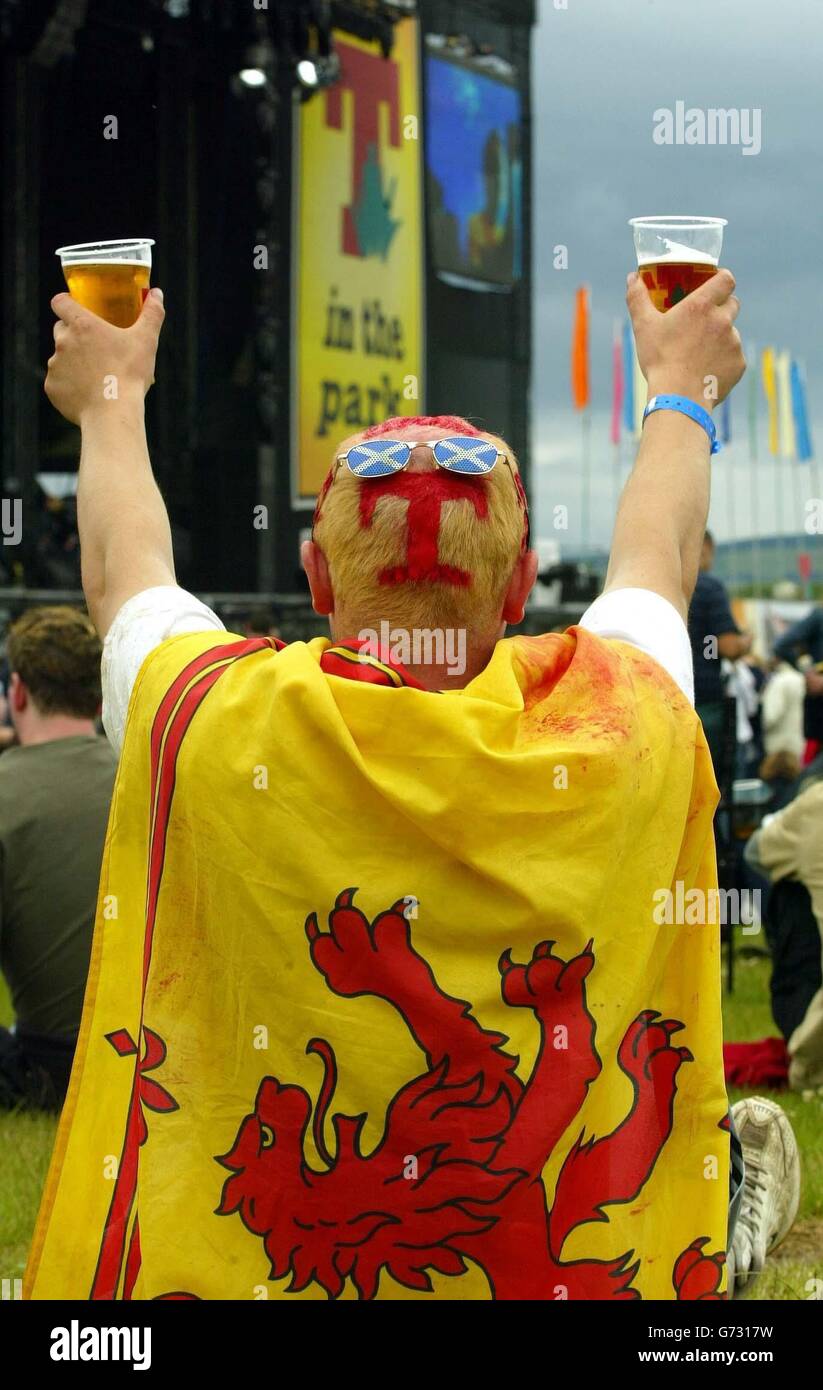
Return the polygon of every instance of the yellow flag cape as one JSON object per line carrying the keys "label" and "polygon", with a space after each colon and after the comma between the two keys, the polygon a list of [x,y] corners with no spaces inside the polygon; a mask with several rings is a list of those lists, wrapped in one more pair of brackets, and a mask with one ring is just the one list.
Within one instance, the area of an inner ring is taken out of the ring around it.
{"label": "yellow flag cape", "polygon": [[76,1061],[27,1273],[28,1296],[47,1299],[443,1298],[448,1299],[666,1299],[722,1296],[728,1189],[728,1138],[721,1056],[718,929],[701,910],[682,911],[716,885],[711,816],[718,794],[697,716],[664,671],[636,649],[572,628],[567,634],[500,641],[487,668],[462,691],[428,694],[379,662],[316,640],[284,647],[203,633],[168,640],[143,665],[132,699],[104,857],[90,980]]}

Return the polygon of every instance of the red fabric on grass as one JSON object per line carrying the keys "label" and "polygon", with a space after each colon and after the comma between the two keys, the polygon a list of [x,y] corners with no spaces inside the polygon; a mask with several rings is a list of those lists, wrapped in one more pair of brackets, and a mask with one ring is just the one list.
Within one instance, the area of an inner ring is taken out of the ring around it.
{"label": "red fabric on grass", "polygon": [[788,1081],[789,1055],[783,1038],[771,1037],[752,1042],[726,1043],[723,1048],[725,1079],[728,1084],[746,1087],[784,1089]]}

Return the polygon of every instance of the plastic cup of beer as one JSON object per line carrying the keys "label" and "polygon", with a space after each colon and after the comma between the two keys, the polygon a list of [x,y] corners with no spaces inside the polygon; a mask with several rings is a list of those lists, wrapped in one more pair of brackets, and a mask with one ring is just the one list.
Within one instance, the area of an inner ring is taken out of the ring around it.
{"label": "plastic cup of beer", "polygon": [[149,291],[153,240],[142,238],[129,240],[93,242],[58,248],[56,253],[60,258],[69,293],[78,302],[116,327],[129,328],[137,320]]}
{"label": "plastic cup of beer", "polygon": [[728,224],[725,218],[678,216],[633,217],[629,223],[633,230],[638,269],[656,308],[663,313],[673,307],[716,273],[722,248],[723,228]]}

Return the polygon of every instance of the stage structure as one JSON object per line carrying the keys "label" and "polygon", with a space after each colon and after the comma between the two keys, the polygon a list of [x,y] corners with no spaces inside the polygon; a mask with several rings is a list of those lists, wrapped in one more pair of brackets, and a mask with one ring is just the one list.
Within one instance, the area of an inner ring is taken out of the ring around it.
{"label": "stage structure", "polygon": [[[2,498],[22,500],[25,521],[21,546],[3,548],[0,584],[70,588],[78,581],[65,476],[76,469],[79,433],[59,419],[41,393],[45,363],[52,350],[50,297],[64,286],[53,248],[71,242],[143,235],[156,238],[153,282],[165,287],[168,318],[148,417],[153,460],[172,517],[180,582],[201,591],[299,595],[305,591],[297,554],[336,439],[389,414],[458,412],[509,437],[529,476],[528,404],[531,321],[529,49],[534,0],[60,0],[0,0],[3,123],[0,135],[0,326],[2,330]],[[42,477],[61,474],[58,499]]]}

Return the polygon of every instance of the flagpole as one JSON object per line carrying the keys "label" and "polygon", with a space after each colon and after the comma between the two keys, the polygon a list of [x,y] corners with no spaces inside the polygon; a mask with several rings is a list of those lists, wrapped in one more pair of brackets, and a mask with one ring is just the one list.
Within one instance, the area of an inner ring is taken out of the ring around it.
{"label": "flagpole", "polygon": [[810,476],[813,496],[818,502],[823,502],[823,495],[821,491],[820,471],[819,462],[815,454],[810,461]]}
{"label": "flagpole", "polygon": [[802,525],[801,520],[802,504],[801,481],[797,443],[797,432],[791,383],[791,354],[785,348],[780,357],[780,393],[783,420],[781,447],[790,471],[791,520],[789,546],[790,555],[794,551],[796,575],[802,580],[800,557],[803,551]]}
{"label": "flagpole", "polygon": [[778,565],[783,564],[784,568],[783,578],[785,579],[785,552],[783,548],[787,538],[785,515],[785,500],[782,477],[784,461],[782,452],[777,455],[775,461],[774,482],[775,516],[776,533],[780,539],[780,555],[784,559],[778,559]]}
{"label": "flagpole", "polygon": [[[806,390],[805,362],[795,360],[792,364],[792,400],[795,413],[795,430],[798,460],[809,465],[807,499],[812,498],[815,509],[821,500],[818,464],[810,439]],[[810,544],[808,548],[810,561],[808,576],[805,581],[805,598],[812,598],[814,581],[814,562],[815,550]],[[806,529],[807,518],[804,513],[801,524],[803,537],[809,534]]]}
{"label": "flagpole", "polygon": [[759,597],[762,580],[762,572],[760,542],[758,445],[757,434],[757,391],[758,379],[757,346],[753,341],[749,346],[748,355],[750,366],[748,417],[749,452],[751,481],[751,507],[750,522],[752,533],[752,580],[754,597]]}
{"label": "flagpole", "polygon": [[[819,459],[816,451],[812,445],[810,461],[810,476],[814,497],[823,502],[823,493],[821,493],[821,485]],[[806,442],[809,443],[808,410],[805,361],[800,361],[799,368],[802,387],[804,410],[804,416],[806,420]]]}
{"label": "flagpole", "polygon": [[[805,529],[806,517],[803,507],[802,492],[806,491],[807,499],[811,492],[811,469],[809,469],[809,483],[801,488],[801,494],[798,507],[798,514],[801,518],[800,524],[798,557],[806,551],[806,543],[804,538],[807,533]],[[801,574],[804,598],[808,600],[812,597],[814,562],[814,552],[810,547],[808,554],[810,562],[808,576]],[[795,466],[798,471],[808,460],[802,462],[798,460]]]}
{"label": "flagpole", "polygon": [[735,546],[736,534],[734,511],[734,486],[733,469],[727,451],[731,441],[731,398],[728,394],[722,403],[720,411],[720,435],[725,457],[722,467],[726,469],[726,499],[727,525],[731,542],[729,552],[729,580],[732,591],[736,593],[738,566]]}
{"label": "flagpole", "polygon": [[590,414],[590,407],[588,406],[581,412],[581,437],[582,459],[581,492],[581,518],[582,544],[584,551],[588,551],[590,535],[590,491],[591,487],[590,470],[591,463],[590,454],[590,429],[591,425]]}
{"label": "flagpole", "polygon": [[753,534],[752,547],[752,563],[753,597],[759,597],[762,584],[762,562],[760,542],[759,501],[759,467],[756,448],[754,454],[750,453],[751,471],[751,505]]}
{"label": "flagpole", "polygon": [[737,558],[735,545],[736,539],[736,530],[734,516],[734,481],[732,467],[727,455],[724,465],[726,470],[726,486],[728,521],[730,543],[729,581],[733,593],[737,591]]}
{"label": "flagpole", "polygon": [[616,318],[613,322],[612,347],[612,406],[611,439],[613,447],[613,515],[616,520],[621,488],[621,446],[624,397],[623,345],[620,320]]}
{"label": "flagpole", "polygon": [[582,285],[576,289],[574,319],[572,337],[571,370],[572,401],[575,409],[580,411],[581,423],[580,510],[581,546],[587,548],[589,543],[590,523],[590,494],[591,490],[590,471],[590,442],[591,408],[590,373],[589,361],[590,291],[588,286]]}
{"label": "flagpole", "polygon": [[[800,574],[799,558],[802,548],[802,540],[796,526],[800,498],[798,491],[800,480],[797,470],[797,444],[791,381],[791,354],[785,349],[774,356],[778,427],[778,491],[776,502],[780,499],[780,520],[783,518],[783,497],[784,491],[788,500],[789,516],[789,532],[783,536],[786,562],[793,581],[795,569]],[[784,479],[781,475],[787,465],[790,471],[790,479]],[[782,487],[785,480],[790,485],[786,488]]]}
{"label": "flagpole", "polygon": [[780,461],[782,444],[780,422],[780,407],[777,376],[777,354],[771,346],[763,350],[762,358],[764,390],[768,404],[769,424],[769,454],[772,466],[774,499],[771,526],[773,537],[775,562],[774,571],[779,577],[780,558],[784,541],[783,512]]}
{"label": "flagpole", "polygon": [[777,567],[781,564],[782,549],[785,539],[783,515],[783,497],[781,472],[782,464],[782,457],[779,451],[773,462],[773,471],[775,519],[775,534],[777,541],[775,553]]}
{"label": "flagpole", "polygon": [[803,533],[803,517],[802,480],[800,474],[801,464],[799,460],[795,459],[791,461],[793,487],[792,488],[793,508],[795,523],[795,537],[796,565],[798,577],[802,579],[800,568],[800,557],[804,550]]}

